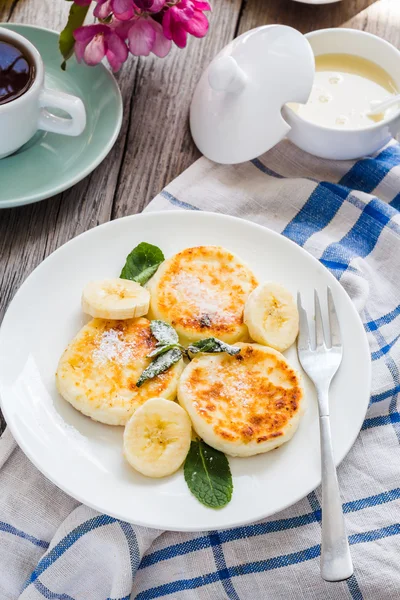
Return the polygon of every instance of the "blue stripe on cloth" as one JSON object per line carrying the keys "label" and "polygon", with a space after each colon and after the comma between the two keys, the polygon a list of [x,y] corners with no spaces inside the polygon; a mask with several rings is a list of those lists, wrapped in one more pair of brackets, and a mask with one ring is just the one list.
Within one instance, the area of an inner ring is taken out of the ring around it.
{"label": "blue stripe on cloth", "polygon": [[346,263],[329,260],[326,260],[322,258],[321,257],[320,261],[325,267],[331,270],[336,271],[340,271],[340,272],[344,271],[349,267]]}
{"label": "blue stripe on cloth", "polygon": [[57,560],[78,540],[86,534],[93,530],[110,524],[116,522],[115,518],[105,515],[99,515],[81,524],[59,541],[56,546],[49,551],[49,553],[42,558],[26,583],[24,587],[26,587],[37,580],[37,578]]}
{"label": "blue stripe on cloth", "polygon": [[[389,409],[389,413],[391,417],[391,422],[399,443],[400,443],[400,426],[398,421],[392,417],[397,414],[398,416],[397,406],[398,394],[395,394],[392,398],[390,402]],[[393,378],[394,383],[397,387],[400,383],[400,375],[399,370],[397,365],[391,356],[388,356],[387,361],[387,366]]]}
{"label": "blue stripe on cloth", "polygon": [[128,595],[121,598],[114,599],[110,597],[109,597],[105,600],[130,600],[131,598],[131,594]]}
{"label": "blue stripe on cloth", "polygon": [[220,531],[219,534],[223,543],[260,535],[282,531],[295,528],[306,525],[315,521],[315,515],[309,513],[300,516],[261,523],[227,530]]}
{"label": "blue stripe on cloth", "polygon": [[173,196],[172,194],[165,190],[161,190],[160,195],[162,196],[166,199],[172,204],[179,207],[180,208],[188,210],[200,211],[201,209],[198,208],[186,202],[180,200]]}
{"label": "blue stripe on cloth", "polygon": [[316,520],[319,521],[321,520],[321,509],[320,504],[316,495],[315,491],[312,491],[307,497],[307,498],[314,513],[316,517]]}
{"label": "blue stripe on cloth", "polygon": [[400,165],[400,145],[397,143],[388,146],[378,154],[375,158],[375,160],[390,163],[394,167]]}
{"label": "blue stripe on cloth", "polygon": [[348,579],[346,581],[349,591],[353,600],[363,600],[363,596],[357,580],[355,575],[353,572],[353,575]]}
{"label": "blue stripe on cloth", "polygon": [[[348,579],[346,581],[349,591],[353,600],[363,600],[363,596],[360,588],[355,574],[354,574]],[[322,513],[321,506],[315,492],[313,491],[307,497],[317,519],[320,523],[322,519]],[[357,504],[362,501],[355,501],[356,510],[361,510],[362,506],[363,505]],[[347,510],[348,513],[352,511]],[[351,503],[347,503],[348,505]]]}
{"label": "blue stripe on cloth", "polygon": [[[398,394],[396,392],[393,396],[390,402],[389,411],[390,422],[392,425],[398,440],[400,444],[400,427],[399,422],[397,419],[398,416],[397,405]],[[385,358],[385,364],[391,375],[395,389],[400,385],[400,372],[398,367],[392,357],[386,351],[384,352]],[[386,348],[394,345],[398,338],[390,344],[387,344],[385,338],[379,330],[376,330],[372,332],[382,350]],[[365,315],[368,320],[371,320],[367,310],[365,310]]]}
{"label": "blue stripe on cloth", "polygon": [[[315,493],[310,493],[308,498],[313,509],[313,513],[307,513],[300,516],[258,523],[251,525],[228,530],[218,531],[221,543],[225,543],[241,539],[248,538],[291,529],[303,526],[314,522],[318,522],[321,518],[321,512],[318,501],[313,505]],[[202,536],[197,538],[161,549],[145,556],[140,565],[140,570],[160,562],[210,547],[210,540],[209,536]],[[367,508],[376,506],[400,499],[400,488],[397,488],[375,495],[342,504],[344,513],[356,512]]]}
{"label": "blue stripe on cloth", "polygon": [[342,178],[339,183],[350,188],[362,191],[366,193],[371,193],[383,180],[392,168],[400,164],[400,158],[397,149],[390,147],[385,149],[377,156],[373,158],[368,157],[356,162],[350,170]]}
{"label": "blue stripe on cloth", "polygon": [[[361,211],[363,211],[366,203],[353,194],[351,188],[346,186],[341,183],[332,184],[328,184],[334,186],[334,190],[341,190],[337,193],[345,195],[345,201],[349,203]],[[259,159],[251,161],[256,168],[267,175],[280,179],[286,179],[288,178],[275,172],[264,165]],[[392,208],[396,209],[393,214],[396,214],[396,210],[400,210],[400,195],[399,193],[397,203],[396,199],[389,203]],[[400,227],[396,222],[390,221],[387,226],[400,235]],[[322,185],[326,182],[320,182],[316,179],[311,177],[302,177],[301,179],[313,182]],[[398,149],[396,154],[400,155],[400,151]],[[389,206],[385,203],[386,206]]]}
{"label": "blue stripe on cloth", "polygon": [[[267,571],[300,563],[317,558],[320,554],[320,546],[316,545],[294,553],[279,556],[264,560],[247,563],[227,568],[225,576],[231,578],[256,573],[261,573]],[[151,600],[190,589],[194,589],[217,582],[220,578],[217,572],[212,572],[205,575],[189,579],[184,579],[178,580],[142,591],[136,596],[135,600]],[[354,534],[349,537],[349,543],[354,544],[370,542],[387,537],[400,534],[400,524],[395,524],[387,527],[362,533]]]}
{"label": "blue stripe on cloth", "polygon": [[49,545],[49,543],[43,540],[37,538],[28,534],[21,530],[16,528],[8,523],[0,521],[0,531],[19,537],[28,541],[37,546],[42,548],[47,549]]}
{"label": "blue stripe on cloth", "polygon": [[[222,543],[233,541],[240,539],[262,535],[268,533],[282,531],[299,527],[316,521],[314,513],[310,513],[301,516],[284,519],[251,525],[218,532]],[[142,569],[162,561],[187,554],[210,547],[210,537],[207,535],[178,544],[173,545],[144,556],[139,568]]]}
{"label": "blue stripe on cloth", "polygon": [[400,423],[400,415],[398,412],[394,412],[388,415],[383,415],[375,417],[367,418],[364,422],[362,426],[362,430],[364,430],[380,426],[383,426],[391,424]]}
{"label": "blue stripe on cloth", "polygon": [[282,232],[282,234],[298,244],[302,247],[312,235],[326,227],[336,214],[349,194],[348,190],[344,188],[328,182],[321,182],[315,189],[304,205]]}
{"label": "blue stripe on cloth", "polygon": [[240,600],[240,599],[234,587],[231,579],[228,574],[227,566],[220,537],[217,531],[214,531],[209,534],[210,543],[212,548],[215,564],[217,568],[217,572],[225,592],[230,600]]}
{"label": "blue stripe on cloth", "polygon": [[139,567],[140,561],[140,552],[135,532],[131,524],[127,523],[123,521],[118,521],[119,524],[125,536],[127,543],[129,551],[131,568],[132,574],[132,582],[134,578]]}
{"label": "blue stripe on cloth", "polygon": [[364,324],[365,329],[370,332],[375,331],[381,327],[391,322],[400,315],[400,304],[397,307],[388,313],[374,320],[371,320]]}
{"label": "blue stripe on cloth", "polygon": [[400,337],[400,334],[396,336],[396,338],[391,342],[386,344],[378,350],[371,353],[371,359],[374,361],[380,358],[388,353],[393,347],[396,343]]}
{"label": "blue stripe on cloth", "polygon": [[[400,235],[400,227],[399,223],[392,219],[392,220],[388,222],[387,227],[389,229],[393,231],[396,235]],[[395,211],[395,215],[398,216],[398,212],[396,209],[392,209]]]}
{"label": "blue stripe on cloth", "polygon": [[398,211],[400,211],[400,193],[396,195],[394,199],[390,202],[390,206],[391,206]]}
{"label": "blue stripe on cloth", "polygon": [[339,183],[341,185],[370,194],[381,182],[386,176],[390,169],[387,168],[384,164],[380,164],[373,158],[366,158],[356,162],[352,168],[342,178]]}
{"label": "blue stripe on cloth", "polygon": [[400,534],[400,522],[392,525],[362,533],[353,534],[349,536],[349,543],[354,544],[370,542]]}
{"label": "blue stripe on cloth", "polygon": [[37,579],[34,583],[34,585],[37,590],[44,598],[52,600],[75,600],[70,595],[63,593],[59,593],[53,592]]}
{"label": "blue stripe on cloth", "polygon": [[259,573],[295,564],[314,559],[320,555],[320,545],[316,545],[297,552],[279,556],[264,560],[247,563],[229,568],[230,576],[240,576],[248,574]]}
{"label": "blue stripe on cloth", "polygon": [[385,226],[396,211],[380,200],[373,198],[364,208],[359,218],[347,234],[338,242],[330,244],[325,250],[320,259],[325,265],[327,261],[332,261],[344,264],[339,273],[335,271],[335,275],[338,279],[345,272],[352,259],[358,257],[365,257],[372,252]]}
{"label": "blue stripe on cloth", "polygon": [[140,570],[162,561],[179,556],[188,554],[204,549],[209,548],[210,544],[209,536],[202,536],[177,544],[175,544],[148,554],[143,557],[139,567]]}
{"label": "blue stripe on cloth", "polygon": [[141,592],[136,596],[135,600],[149,600],[178,592],[197,588],[214,583],[222,577],[236,577],[254,573],[258,573],[269,570],[303,562],[314,558],[318,556],[320,552],[320,546],[318,545],[299,552],[276,557],[262,561],[247,563],[226,569],[226,573],[220,576],[215,572],[190,579],[177,580],[173,582],[155,587]]}
{"label": "blue stripe on cloth", "polygon": [[260,160],[256,158],[250,161],[256,168],[265,174],[266,174],[279,179],[285,179],[285,177],[277,173],[264,165]]}
{"label": "blue stripe on cloth", "polygon": [[400,499],[400,488],[395,488],[369,497],[360,499],[353,501],[347,502],[343,504],[343,512],[346,513],[357,512],[366,508],[372,507],[384,504]]}
{"label": "blue stripe on cloth", "polygon": [[374,403],[382,401],[391,397],[400,392],[400,385],[398,385],[388,390],[375,395],[371,396],[371,403]]}

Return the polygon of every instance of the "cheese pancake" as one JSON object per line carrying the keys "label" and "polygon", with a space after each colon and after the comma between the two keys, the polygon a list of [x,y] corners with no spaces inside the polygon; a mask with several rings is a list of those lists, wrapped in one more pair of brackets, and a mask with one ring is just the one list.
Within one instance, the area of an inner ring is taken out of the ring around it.
{"label": "cheese pancake", "polygon": [[247,328],[243,321],[244,305],[249,294],[259,284],[251,270],[234,255],[222,247],[214,246],[201,246],[185,249],[164,262],[149,283],[149,289],[151,293],[150,313],[153,318],[167,321],[175,328],[183,344],[214,336],[230,344],[245,338],[247,334]]}
{"label": "cheese pancake", "polygon": [[185,369],[181,377],[178,388],[178,401],[189,414],[195,431],[208,445],[229,455],[245,457],[270,451],[290,440],[297,428],[302,411],[303,392],[299,374],[289,365],[284,356],[274,349],[255,344],[238,343],[242,351],[233,357],[225,353],[197,355]]}
{"label": "cheese pancake", "polygon": [[124,425],[138,407],[151,397],[175,398],[178,380],[183,368],[182,359],[167,371],[143,384],[139,389],[136,385],[137,381],[145,368],[150,364],[151,360],[145,357],[156,347],[156,340],[150,331],[150,321],[144,318],[140,318],[121,321],[94,319],[84,326],[69,345],[61,357],[56,374],[56,381],[59,393],[79,411],[97,421],[112,425]]}

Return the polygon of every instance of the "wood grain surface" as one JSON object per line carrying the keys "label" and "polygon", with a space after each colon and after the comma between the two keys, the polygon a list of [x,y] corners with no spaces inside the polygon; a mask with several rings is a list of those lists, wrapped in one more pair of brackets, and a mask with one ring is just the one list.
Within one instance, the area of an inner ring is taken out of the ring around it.
{"label": "wood grain surface", "polygon": [[[117,75],[124,102],[124,123],[116,144],[106,159],[92,174],[69,190],[37,204],[0,211],[0,322],[11,299],[22,282],[41,261],[59,246],[78,234],[108,220],[141,211],[162,188],[191,164],[199,155],[191,139],[188,127],[188,112],[194,87],[203,69],[218,51],[237,34],[264,24],[281,23],[293,26],[303,32],[326,27],[348,26],[373,32],[400,47],[400,0],[343,0],[334,4],[312,6],[289,0],[214,0],[209,35],[202,40],[191,38],[185,51],[176,49],[165,59],[132,57]],[[33,24],[58,30],[62,28],[69,6],[64,0],[0,0],[0,21]],[[0,414],[0,432],[5,427]]]}

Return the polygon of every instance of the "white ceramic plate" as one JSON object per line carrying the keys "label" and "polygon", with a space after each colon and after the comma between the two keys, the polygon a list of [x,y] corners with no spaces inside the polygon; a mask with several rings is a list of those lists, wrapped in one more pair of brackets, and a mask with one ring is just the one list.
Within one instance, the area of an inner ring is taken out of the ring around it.
{"label": "white ceramic plate", "polygon": [[[310,309],[314,286],[322,293],[328,284],[332,287],[342,326],[345,350],[343,363],[331,389],[332,432],[336,459],[340,462],[353,444],[362,424],[368,404],[370,387],[370,356],[365,334],[359,318],[347,294],[323,266],[306,252],[287,239],[251,222],[211,213],[174,211],[130,216],[95,228],[70,241],[47,258],[25,281],[9,307],[0,330],[0,397],[6,421],[21,448],[44,475],[76,499],[100,511],[130,522],[162,529],[190,531],[225,528],[258,520],[293,504],[320,484],[319,432],[315,392],[305,378],[306,413],[294,438],[278,450],[249,459],[230,459],[234,483],[233,500],[222,510],[212,510],[201,505],[188,491],[181,471],[166,479],[152,480],[138,474],[127,465],[122,456],[122,428],[99,424],[80,414],[57,394],[54,379],[58,360],[65,347],[86,320],[79,309],[82,287],[91,279],[117,276],[130,250],[143,240],[160,246],[167,257],[186,247],[205,244],[217,244],[235,252],[252,267],[259,278],[280,281],[294,293],[301,291]],[[286,352],[289,360],[299,369],[295,347]]]}

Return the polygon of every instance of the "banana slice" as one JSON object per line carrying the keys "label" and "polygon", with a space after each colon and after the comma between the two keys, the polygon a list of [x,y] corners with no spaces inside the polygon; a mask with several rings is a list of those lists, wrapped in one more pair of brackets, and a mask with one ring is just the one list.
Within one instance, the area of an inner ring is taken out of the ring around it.
{"label": "banana slice", "polygon": [[173,401],[160,398],[151,398],[140,407],[129,420],[125,428],[123,441],[124,455],[132,467],[144,475],[154,478],[160,478],[174,473],[183,463],[189,450],[191,441],[191,422],[185,410]]}
{"label": "banana slice", "polygon": [[87,284],[83,291],[82,300],[82,308],[84,312],[95,318],[111,320],[122,320],[140,317],[147,314],[149,309],[150,295],[147,289],[143,288],[140,284],[133,281],[117,278],[91,282]]}
{"label": "banana slice", "polygon": [[258,343],[269,346],[281,352],[290,347],[294,342],[297,336],[299,327],[299,320],[298,311],[292,295],[282,285],[272,282],[267,282],[262,284],[252,291],[246,302],[244,312],[244,321],[248,328],[251,338]]}

